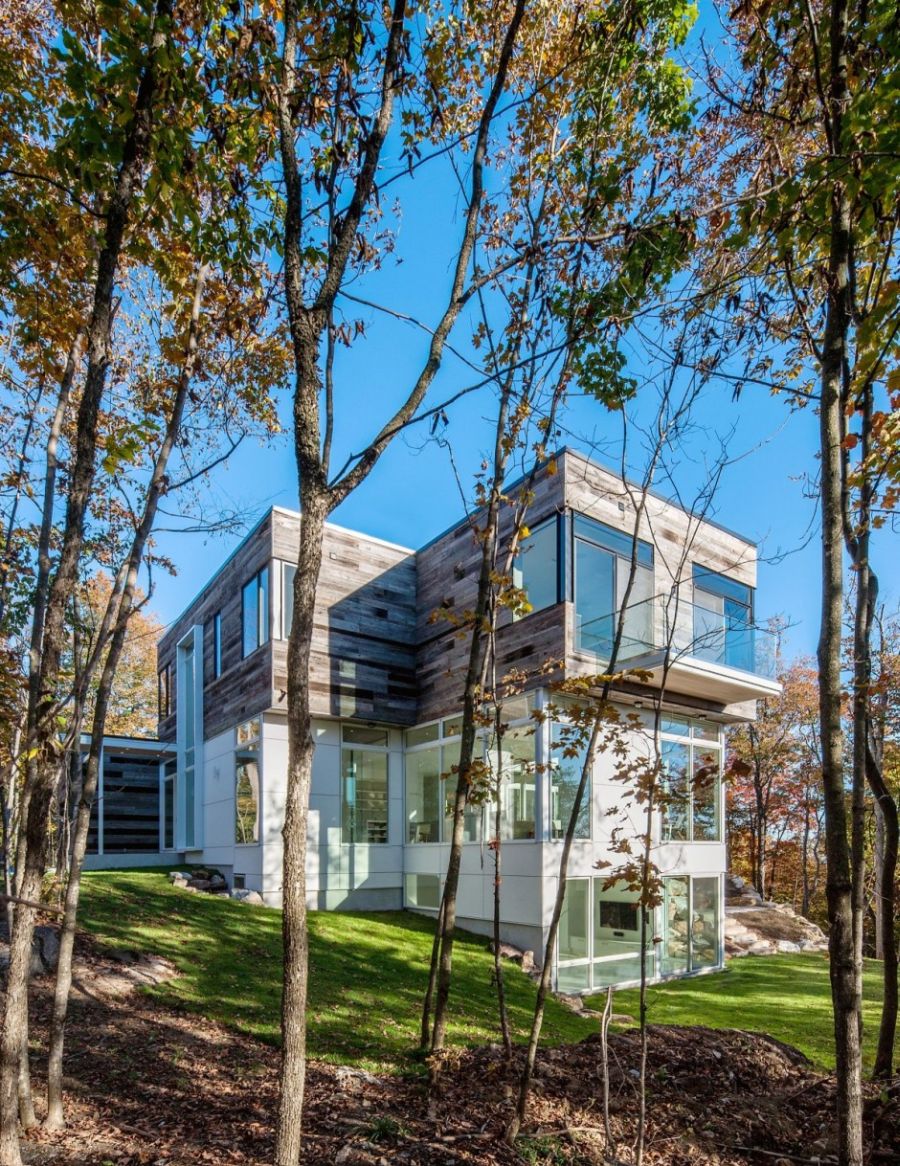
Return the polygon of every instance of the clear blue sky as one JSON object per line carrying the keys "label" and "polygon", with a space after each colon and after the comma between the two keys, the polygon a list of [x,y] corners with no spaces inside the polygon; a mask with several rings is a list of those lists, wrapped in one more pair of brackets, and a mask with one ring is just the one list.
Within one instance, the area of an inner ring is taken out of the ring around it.
{"label": "clear blue sky", "polygon": [[[688,499],[705,476],[704,461],[716,457],[726,434],[730,463],[715,501],[715,519],[760,544],[757,614],[760,619],[780,613],[791,622],[785,645],[787,656],[814,653],[819,611],[819,557],[815,502],[809,496],[816,473],[817,419],[812,409],[795,412],[764,389],[747,389],[736,403],[728,383],[710,385],[696,414],[697,427],[674,472],[680,490]],[[366,482],[333,516],[333,521],[415,549],[459,519],[463,509],[453,465],[470,497],[480,460],[490,447],[490,396],[474,394],[452,408],[447,433],[454,454],[428,440],[425,426],[398,437]],[[434,324],[450,281],[450,264],[460,231],[459,198],[453,174],[440,162],[422,168],[404,201],[395,256],[352,292]],[[358,305],[344,304],[348,319],[361,318],[367,323],[367,335],[338,353],[336,467],[349,452],[361,448],[405,392],[426,351],[427,336],[420,330]],[[290,442],[290,402],[286,391],[279,406],[287,432],[264,447],[249,441],[213,477],[208,487],[210,504],[240,511],[245,532],[270,505],[297,506],[297,480]],[[162,535],[158,547],[176,563],[180,574],[173,579],[156,571],[153,607],[164,624],[175,618],[234,548],[241,536]],[[592,400],[574,398],[563,419],[563,441],[615,466],[621,423]],[[429,400],[436,403],[472,382],[474,373],[449,354]],[[878,539],[876,568],[882,576],[882,595],[889,605],[897,603],[896,557],[887,534]],[[645,353],[635,352],[629,365],[640,380],[648,370]],[[640,474],[640,459],[633,460],[630,471]]]}

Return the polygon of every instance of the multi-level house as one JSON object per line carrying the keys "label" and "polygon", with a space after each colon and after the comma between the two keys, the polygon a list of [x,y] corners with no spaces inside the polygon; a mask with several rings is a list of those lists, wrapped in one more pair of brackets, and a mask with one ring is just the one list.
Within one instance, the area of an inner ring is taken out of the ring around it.
{"label": "multi-level house", "polygon": [[[531,713],[558,701],[550,681],[602,672],[619,617],[624,622],[619,666],[641,670],[616,685],[615,700],[632,714],[628,746],[636,752],[660,749],[669,798],[654,822],[653,860],[662,877],[662,904],[654,921],[653,974],[662,977],[720,966],[722,958],[722,879],[726,864],[721,775],[724,725],[753,717],[756,699],[778,692],[753,610],[756,561],[754,544],[661,498],[649,496],[636,547],[636,570],[627,610],[620,615],[633,547],[635,490],[579,453],[564,449],[536,478],[528,534],[516,563],[517,582],[526,590],[532,611],[517,618],[505,611],[497,637],[498,668],[525,675],[524,690],[503,708],[509,727],[501,743],[502,918],[506,939],[541,954],[554,902],[562,837],[581,768],[558,748],[564,725]],[[310,804],[308,889],[313,909],[438,909],[449,842],[448,798],[458,749],[467,642],[438,611],[463,611],[474,602],[480,551],[465,520],[417,552],[335,526],[327,528],[310,677],[316,751]],[[255,889],[273,906],[281,899],[282,821],[287,765],[286,678],[291,592],[301,516],[276,507],[264,516],[159,643],[160,741],[175,749],[159,768],[160,858],[216,865],[234,886]],[[578,822],[556,959],[555,982],[560,990],[580,991],[638,976],[640,913],[634,895],[596,869],[623,831],[643,829],[637,810],[629,807],[613,756],[601,752],[592,767],[590,796]],[[462,926],[486,933],[493,913],[492,806],[469,807],[457,915]],[[662,717],[652,715],[662,693]]]}

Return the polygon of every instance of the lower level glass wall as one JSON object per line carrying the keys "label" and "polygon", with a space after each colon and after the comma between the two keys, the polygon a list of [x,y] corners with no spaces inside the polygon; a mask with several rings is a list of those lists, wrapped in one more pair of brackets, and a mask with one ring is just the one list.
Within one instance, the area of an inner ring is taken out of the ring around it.
{"label": "lower level glass wall", "polygon": [[[558,935],[557,988],[564,993],[596,990],[610,985],[637,982],[640,978],[640,952],[642,912],[636,894],[621,883],[608,888],[603,878],[569,878]],[[648,923],[647,979],[677,975],[720,966],[719,919],[720,881],[718,876],[691,877],[686,875],[666,877],[662,881],[662,902],[654,936]]]}

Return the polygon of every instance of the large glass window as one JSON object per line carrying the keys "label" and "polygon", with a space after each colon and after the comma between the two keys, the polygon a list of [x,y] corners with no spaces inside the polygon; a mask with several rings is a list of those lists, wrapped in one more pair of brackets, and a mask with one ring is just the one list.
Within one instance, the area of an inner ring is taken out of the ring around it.
{"label": "large glass window", "polygon": [[558,600],[558,527],[556,516],[531,531],[528,537],[521,540],[513,569],[513,585],[525,591],[531,611],[537,611],[556,604]]}
{"label": "large glass window", "polygon": [[242,593],[242,653],[245,658],[269,640],[269,574],[268,567],[264,567],[250,580],[245,584]]}
{"label": "large glass window", "polygon": [[573,523],[574,534],[575,606],[578,647],[606,658],[610,657],[616,634],[619,611],[624,602],[630,572],[633,546],[636,558],[636,571],[624,616],[620,659],[631,658],[653,646],[653,547],[642,540],[635,542],[630,535],[577,514]]}
{"label": "large glass window", "polygon": [[660,962],[661,975],[672,975],[719,966],[720,892],[720,879],[716,876],[700,877],[675,876],[663,879],[663,911]]}
{"label": "large glass window", "polygon": [[580,991],[590,988],[589,921],[589,892],[591,880],[584,878],[576,878],[567,880],[563,909],[560,918],[558,934],[558,990],[563,991]]}
{"label": "large glass window", "polygon": [[718,727],[710,723],[670,717],[662,722],[661,747],[662,775],[660,794],[662,825],[662,842],[696,842],[717,841],[721,840],[720,804],[721,796],[721,750]]}
{"label": "large glass window", "polygon": [[662,932],[660,950],[660,974],[665,975],[683,974],[689,970],[689,945],[690,925],[689,880],[687,876],[666,877],[663,881]]}
{"label": "large glass window", "polygon": [[692,879],[691,966],[692,970],[718,966],[719,960],[719,919],[720,885],[718,877],[697,877]]}
{"label": "large glass window", "polygon": [[406,783],[406,800],[407,842],[439,842],[442,793],[441,788],[441,750],[438,745],[408,753],[405,763]]}
{"label": "large glass window", "polygon": [[[575,741],[570,730],[555,721],[552,726],[552,748],[550,764],[550,835],[552,839],[562,839],[565,835],[582,773],[586,752],[586,746]],[[576,824],[574,838],[588,840],[591,836],[591,808],[592,788],[591,773],[587,780]]]}
{"label": "large glass window", "polygon": [[388,752],[374,748],[346,747],[342,748],[342,841],[346,844],[378,844],[388,842]]}
{"label": "large glass window", "polygon": [[[607,888],[603,879],[593,879],[593,987],[597,988],[640,979],[641,912],[637,894],[621,884]],[[652,978],[654,969],[654,951],[651,943],[647,953],[647,975]]]}
{"label": "large glass window", "polygon": [[694,654],[703,659],[748,671],[754,671],[753,591],[749,586],[696,565],[693,570],[694,604]]}
{"label": "large glass window", "polygon": [[499,757],[501,768],[500,795],[501,840],[514,840],[531,839],[535,838],[535,735],[532,729],[507,730],[498,744],[492,742],[488,749],[488,765],[493,775],[492,786],[496,781],[496,769]]}
{"label": "large glass window", "polygon": [[569,878],[560,922],[557,953],[557,984],[560,991],[596,990],[612,984],[637,983],[640,979],[642,927],[646,938],[646,978],[677,975],[720,966],[720,882],[717,876],[692,877],[680,875],[662,879],[662,900],[657,912],[645,916],[640,907],[638,894],[622,882],[608,886],[606,878]]}
{"label": "large glass window", "polygon": [[259,839],[260,769],[259,763],[260,741],[260,718],[255,718],[238,726],[236,733],[235,768],[235,843],[244,845],[255,844]]}
{"label": "large glass window", "polygon": [[[449,842],[452,837],[454,808],[457,783],[457,769],[459,763],[461,743],[457,740],[446,740],[442,748],[442,769],[444,788],[444,839]],[[484,808],[482,804],[469,801],[466,806],[463,819],[463,842],[481,842],[483,828]],[[460,733],[461,721],[445,721],[443,723],[443,732]],[[473,753],[480,760],[482,756],[483,742],[477,738]]]}

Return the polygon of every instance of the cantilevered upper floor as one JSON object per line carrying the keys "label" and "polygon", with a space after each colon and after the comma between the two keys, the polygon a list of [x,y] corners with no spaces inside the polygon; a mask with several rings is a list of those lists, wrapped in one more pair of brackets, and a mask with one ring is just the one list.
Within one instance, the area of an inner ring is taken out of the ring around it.
{"label": "cantilevered upper floor", "polygon": [[[756,553],[754,544],[672,502],[641,491],[579,453],[564,449],[530,482],[529,533],[513,563],[514,581],[526,591],[531,611],[517,617],[501,611],[497,640],[498,672],[518,671],[533,678],[527,686],[546,685],[548,676],[592,675],[604,671],[618,633],[618,668],[635,670],[619,686],[620,695],[639,697],[664,685],[666,703],[728,719],[754,715],[741,705],[780,690],[773,678],[774,655],[755,611]],[[464,520],[418,552],[335,526],[327,527],[316,609],[309,692],[314,715],[408,726],[459,712],[468,650],[456,619],[475,604],[481,546],[471,521]],[[206,738],[269,709],[285,708],[292,589],[301,517],[276,507],[267,513],[163,637],[159,646],[160,736],[174,740],[178,718],[197,716],[196,732]],[[512,505],[504,509],[500,539],[508,544],[515,518]],[[186,694],[179,714],[178,687]]]}

